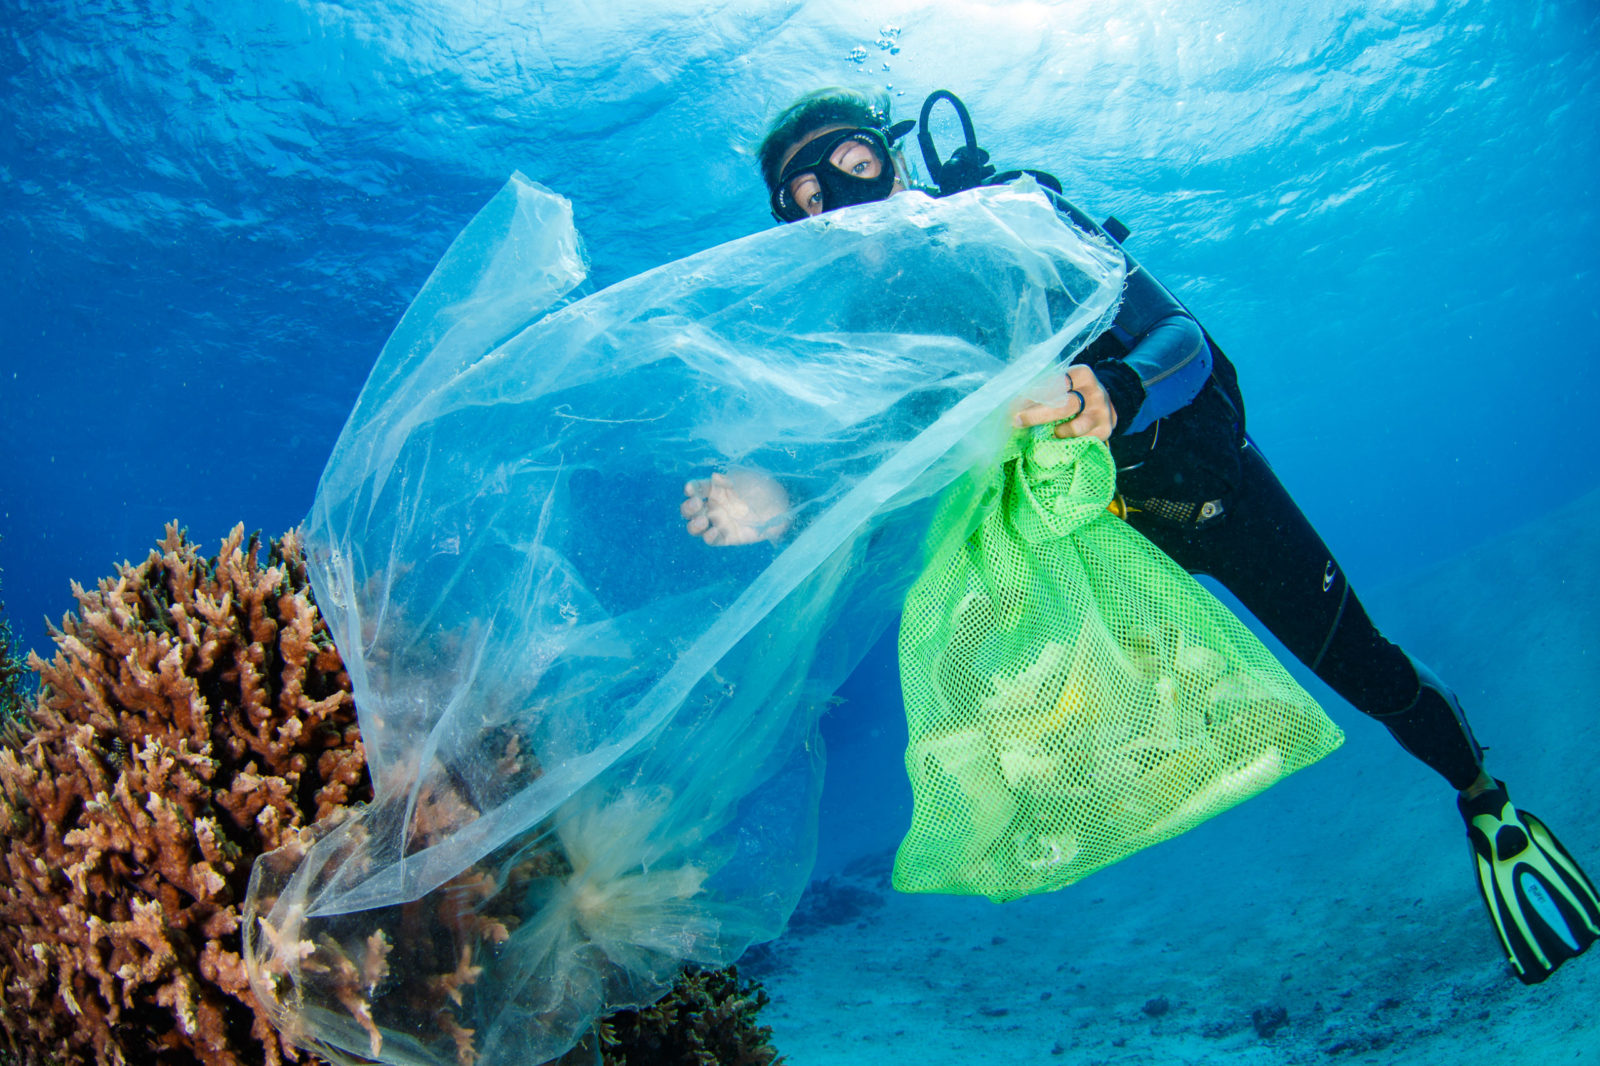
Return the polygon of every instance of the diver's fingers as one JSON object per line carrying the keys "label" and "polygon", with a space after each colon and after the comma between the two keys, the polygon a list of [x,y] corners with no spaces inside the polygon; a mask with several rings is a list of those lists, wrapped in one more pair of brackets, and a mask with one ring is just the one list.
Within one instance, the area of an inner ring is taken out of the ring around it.
{"label": "diver's fingers", "polygon": [[707,498],[706,512],[717,524],[732,525],[750,521],[752,517],[752,510],[748,502],[730,486],[720,486],[713,489],[711,495]]}
{"label": "diver's fingers", "polygon": [[1086,413],[1092,413],[1093,418],[1107,425],[1107,435],[1117,427],[1118,416],[1108,394],[1099,381],[1092,367],[1080,366],[1069,367],[1068,380],[1072,387],[1085,396]]}
{"label": "diver's fingers", "polygon": [[1055,427],[1054,434],[1058,439],[1093,436],[1103,441],[1108,440],[1116,425],[1117,416],[1113,406],[1091,367],[1080,365],[1068,367],[1067,383],[1077,396],[1082,396],[1081,411],[1077,417]]}
{"label": "diver's fingers", "polygon": [[1093,436],[1108,441],[1111,430],[1109,420],[1099,413],[1086,410],[1085,414],[1073,420],[1057,424],[1054,428],[1054,436],[1060,439],[1067,439]]}
{"label": "diver's fingers", "polygon": [[1080,405],[1074,400],[1064,406],[1048,406],[1037,404],[1032,404],[1018,412],[1014,420],[1016,427],[1030,427],[1073,419],[1080,412]]}
{"label": "diver's fingers", "polygon": [[688,521],[687,531],[713,546],[747,545],[780,538],[790,525],[785,513],[789,505],[788,497],[782,486],[768,475],[749,470],[737,470],[729,474],[713,473],[709,478],[693,480],[685,484],[686,499],[680,506],[680,515]]}
{"label": "diver's fingers", "polygon": [[714,510],[720,507],[743,507],[745,504],[742,496],[728,479],[720,475],[714,475],[707,485],[707,490],[704,494],[709,508]]}

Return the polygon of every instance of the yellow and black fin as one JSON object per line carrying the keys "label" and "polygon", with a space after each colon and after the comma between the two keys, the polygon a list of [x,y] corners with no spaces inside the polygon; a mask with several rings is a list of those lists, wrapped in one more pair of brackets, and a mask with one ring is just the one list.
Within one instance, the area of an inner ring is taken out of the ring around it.
{"label": "yellow and black fin", "polygon": [[1593,883],[1543,822],[1530,813],[1518,810],[1510,801],[1502,781],[1472,800],[1457,800],[1467,830],[1482,896],[1513,968],[1526,985],[1543,981],[1563,963],[1583,952],[1600,937],[1600,896]]}

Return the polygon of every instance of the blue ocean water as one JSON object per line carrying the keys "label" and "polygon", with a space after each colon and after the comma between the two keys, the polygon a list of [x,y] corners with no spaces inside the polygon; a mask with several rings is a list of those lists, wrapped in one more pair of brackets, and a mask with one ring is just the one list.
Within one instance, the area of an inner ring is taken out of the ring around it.
{"label": "blue ocean water", "polygon": [[[43,620],[72,608],[69,581],[92,581],[145,552],[171,518],[211,545],[236,522],[277,533],[304,517],[328,453],[386,335],[459,229],[515,169],[571,198],[600,285],[770,225],[751,150],[770,114],[803,89],[835,83],[887,86],[899,117],[912,117],[926,92],[947,87],[965,98],[995,159],[1053,170],[1081,206],[1132,226],[1131,249],[1187,301],[1239,366],[1254,436],[1360,588],[1387,588],[1600,488],[1594,397],[1600,386],[1600,208],[1600,15],[1590,1],[1311,3],[1275,10],[1247,2],[909,3],[479,3],[457,0],[374,3],[0,1],[0,448],[0,565],[7,611],[25,646],[48,647]],[[844,816],[899,785],[894,721],[835,715],[825,869],[839,868],[904,812]],[[892,663],[872,656],[846,697],[892,690]]]}
{"label": "blue ocean water", "polygon": [[1135,252],[1187,300],[1241,368],[1253,433],[1354,575],[1371,585],[1477,543],[1600,483],[1591,398],[1597,386],[1597,19],[1589,2],[1314,3],[1276,14],[1249,3],[934,3],[521,4],[431,0],[352,5],[253,0],[227,5],[7,0],[0,7],[0,237],[10,282],[1,289],[0,548],[7,604],[26,644],[46,644],[42,620],[71,607],[67,586],[141,553],[173,517],[209,542],[238,521],[275,532],[302,518],[333,440],[383,339],[454,234],[515,168],[572,198],[601,284],[770,224],[749,151],[768,116],[797,92],[824,83],[888,84],[902,116],[935,87],[962,94],[996,158],[1051,168],[1085,208],[1129,223]]}

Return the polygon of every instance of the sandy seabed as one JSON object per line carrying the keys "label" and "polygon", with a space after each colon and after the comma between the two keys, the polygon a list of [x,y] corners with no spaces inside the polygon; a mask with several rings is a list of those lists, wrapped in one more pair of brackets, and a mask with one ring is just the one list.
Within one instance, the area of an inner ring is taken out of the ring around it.
{"label": "sandy seabed", "polygon": [[[887,884],[895,838],[825,810],[823,832],[847,835],[857,854],[813,883],[786,935],[741,964],[764,981],[774,1002],[765,1015],[790,1066],[913,1062],[923,1066],[1017,1063],[1128,1064],[1481,1063],[1505,1066],[1600,1063],[1600,949],[1565,967],[1544,984],[1526,988],[1510,974],[1478,897],[1452,790],[1314,680],[1309,686],[1349,735],[1343,749],[1230,813],[1057,893],[999,906],[980,899],[897,894]],[[1512,535],[1363,597],[1381,628],[1457,688],[1496,774],[1507,780],[1518,803],[1540,814],[1594,875],[1600,868],[1600,575],[1600,493],[1594,493]]]}

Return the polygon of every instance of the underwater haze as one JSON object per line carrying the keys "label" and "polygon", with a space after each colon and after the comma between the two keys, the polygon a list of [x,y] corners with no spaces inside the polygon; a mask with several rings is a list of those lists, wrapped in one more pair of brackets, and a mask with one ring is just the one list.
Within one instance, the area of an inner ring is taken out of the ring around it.
{"label": "underwater haze", "polygon": [[4,0],[0,17],[0,181],[7,284],[0,289],[4,352],[0,532],[7,602],[25,643],[45,644],[42,619],[70,607],[67,586],[142,553],[173,517],[207,542],[237,522],[278,532],[302,518],[331,445],[382,342],[453,236],[516,168],[573,200],[600,285],[771,224],[750,149],[770,114],[800,91],[822,84],[888,85],[899,117],[939,87],[963,96],[996,160],[1049,168],[1088,212],[1117,215],[1134,230],[1129,248],[1186,299],[1241,370],[1253,434],[1361,586],[1387,580],[1504,531],[1600,484],[1600,453],[1590,438],[1597,385],[1597,76],[1600,36],[1592,3],[1314,3],[1277,13],[1247,2],[522,4],[446,0],[354,5],[245,0],[227,5]]}
{"label": "underwater haze", "polygon": [[[1239,369],[1251,434],[1332,548],[1379,624],[1454,684],[1504,772],[1592,871],[1600,866],[1600,803],[1591,753],[1600,741],[1600,536],[1600,416],[1600,11],[1591,0],[1262,4],[1213,0],[949,3],[402,2],[0,0],[0,594],[23,647],[48,650],[46,623],[74,607],[69,587],[142,557],[174,518],[208,551],[237,522],[276,534],[306,517],[324,464],[385,339],[459,230],[516,170],[571,200],[598,287],[772,225],[753,153],[768,118],[800,92],[830,83],[885,88],[902,119],[938,88],[961,96],[996,163],[1050,170],[1085,211],[1129,225],[1128,249],[1186,302]],[[1351,737],[1346,749],[1238,811],[1061,893],[1012,905],[891,895],[884,861],[910,815],[892,649],[879,648],[847,686],[831,718],[819,879],[792,930],[752,963],[774,995],[775,1044],[795,1066],[850,1063],[1415,1061],[1600,1062],[1600,959],[1583,958],[1534,990],[1509,979],[1477,900],[1449,789],[1325,689],[1307,682]]]}

